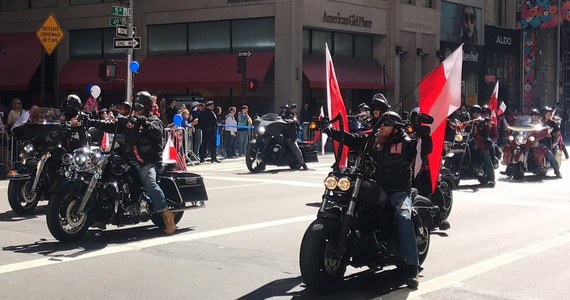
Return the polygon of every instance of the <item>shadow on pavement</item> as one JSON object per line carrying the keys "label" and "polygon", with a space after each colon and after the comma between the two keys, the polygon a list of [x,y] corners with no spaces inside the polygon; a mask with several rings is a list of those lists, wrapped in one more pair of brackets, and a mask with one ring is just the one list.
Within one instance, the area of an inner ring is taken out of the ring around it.
{"label": "shadow on pavement", "polygon": [[[88,230],[85,235],[79,241],[72,243],[62,243],[56,240],[52,240],[40,239],[39,241],[29,244],[16,245],[3,247],[1,251],[11,251],[15,253],[38,254],[52,257],[53,259],[62,258],[74,258],[95,251],[103,249],[107,247],[156,238],[165,237],[164,231],[153,225],[131,227],[104,231],[93,229]],[[178,228],[175,234],[185,233],[194,230],[191,228]],[[71,253],[63,253],[71,251]]]}
{"label": "shadow on pavement", "polygon": [[[396,278],[396,270],[389,270],[378,272],[367,270],[362,272],[357,273],[347,276],[341,286],[334,292],[324,295],[315,294],[304,285],[301,277],[287,278],[276,280],[265,285],[239,298],[240,300],[251,299],[269,299],[275,297],[291,297],[291,299],[325,299],[329,300],[360,299],[375,299],[399,290],[398,298],[402,299],[406,299],[408,294],[412,291],[404,286],[403,281]],[[296,291],[291,291],[299,286],[304,290]]]}
{"label": "shadow on pavement", "polygon": [[30,219],[34,219],[41,215],[45,215],[47,210],[47,205],[42,205],[44,206],[37,206],[35,210],[31,214],[27,215],[20,215],[10,210],[3,213],[0,213],[0,222],[14,222],[26,220]]}

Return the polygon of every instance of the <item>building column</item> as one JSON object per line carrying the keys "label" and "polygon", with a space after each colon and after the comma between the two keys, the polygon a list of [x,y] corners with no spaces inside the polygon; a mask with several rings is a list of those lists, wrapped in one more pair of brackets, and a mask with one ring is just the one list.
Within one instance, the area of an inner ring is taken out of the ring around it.
{"label": "building column", "polygon": [[302,65],[303,45],[303,0],[291,0],[289,1],[279,1],[275,3],[275,86],[274,91],[275,97],[273,105],[276,112],[281,105],[285,104],[296,103],[301,106],[302,100],[303,64]]}

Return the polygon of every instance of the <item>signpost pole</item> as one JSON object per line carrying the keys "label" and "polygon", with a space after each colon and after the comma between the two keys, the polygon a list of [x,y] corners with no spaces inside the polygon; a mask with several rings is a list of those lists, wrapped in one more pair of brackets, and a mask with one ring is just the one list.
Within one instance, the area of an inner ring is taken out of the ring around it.
{"label": "signpost pole", "polygon": [[[133,48],[128,48],[127,51],[127,63],[126,65],[127,69],[126,92],[126,101],[131,102],[134,100],[132,98],[133,94],[133,83],[132,85],[133,79],[132,73],[130,70],[130,66],[132,61],[133,53]],[[129,0],[127,8],[127,33],[129,38],[134,36],[132,28],[133,28],[133,6],[134,2],[133,0]]]}
{"label": "signpost pole", "polygon": [[247,82],[246,84],[247,78],[247,59],[242,57],[243,61],[242,80],[242,105],[245,105],[246,103],[246,98]]}

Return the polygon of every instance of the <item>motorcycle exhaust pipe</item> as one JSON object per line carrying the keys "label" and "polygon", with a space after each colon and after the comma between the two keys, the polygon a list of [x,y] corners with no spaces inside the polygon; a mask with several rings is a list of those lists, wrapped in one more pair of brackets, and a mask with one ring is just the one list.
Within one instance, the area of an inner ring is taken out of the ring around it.
{"label": "motorcycle exhaust pipe", "polygon": [[195,204],[181,208],[171,209],[170,211],[174,213],[176,212],[180,212],[188,210],[203,208],[205,207],[205,202],[203,201],[197,201],[195,202],[199,204]]}
{"label": "motorcycle exhaust pipe", "polygon": [[43,155],[38,163],[36,170],[36,174],[32,186],[31,190],[35,193],[39,180],[40,176],[42,172],[46,162],[51,156],[51,155],[49,152]]}

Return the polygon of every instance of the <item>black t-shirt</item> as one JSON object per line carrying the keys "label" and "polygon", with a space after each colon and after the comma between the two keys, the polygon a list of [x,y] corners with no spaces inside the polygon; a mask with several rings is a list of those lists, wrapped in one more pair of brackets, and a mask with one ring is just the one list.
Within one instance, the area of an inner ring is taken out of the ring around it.
{"label": "black t-shirt", "polygon": [[198,124],[200,128],[204,131],[215,131],[218,125],[217,124],[217,118],[215,114],[212,110],[208,109],[205,109],[200,115],[198,120]]}

